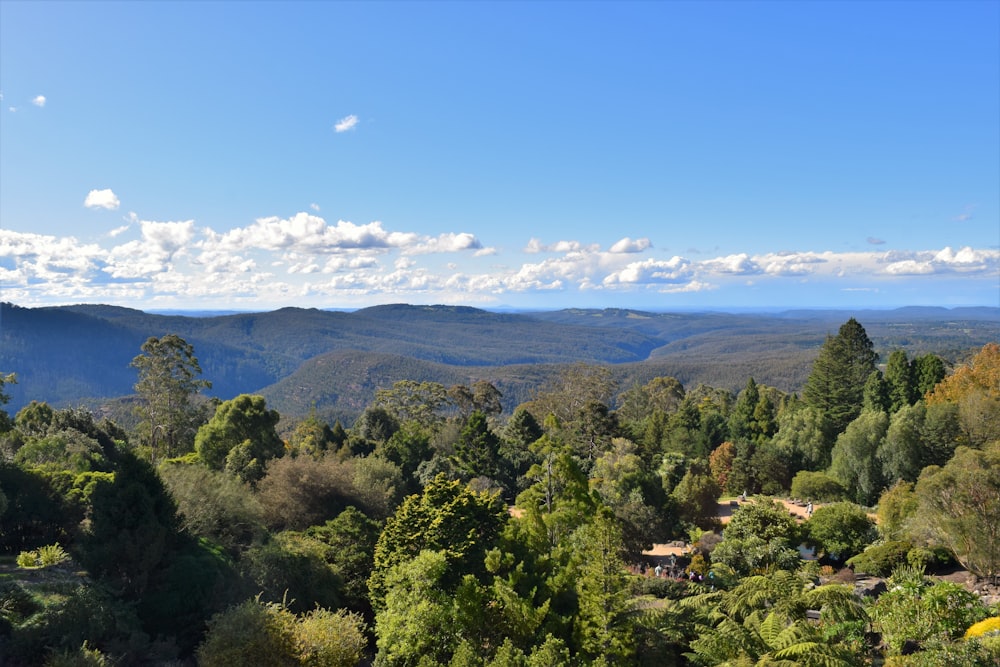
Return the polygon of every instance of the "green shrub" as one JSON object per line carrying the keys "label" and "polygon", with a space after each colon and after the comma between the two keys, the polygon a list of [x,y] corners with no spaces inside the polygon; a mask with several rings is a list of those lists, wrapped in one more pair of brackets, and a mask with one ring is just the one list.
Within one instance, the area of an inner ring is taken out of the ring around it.
{"label": "green shrub", "polygon": [[863,552],[849,559],[846,564],[856,572],[862,572],[877,576],[885,576],[891,573],[896,566],[907,563],[907,555],[912,547],[911,543],[902,541],[891,541],[871,546]]}
{"label": "green shrub", "polygon": [[42,546],[37,551],[41,567],[45,567],[57,565],[70,561],[69,555],[58,543],[50,545]]}
{"label": "green shrub", "polygon": [[39,610],[40,606],[31,594],[19,583],[14,581],[0,583],[0,617],[15,623],[19,623]]}
{"label": "green shrub", "polygon": [[33,550],[31,551],[23,551],[19,553],[16,560],[18,567],[25,568],[36,568],[42,566],[37,551]]}
{"label": "green shrub", "polygon": [[914,547],[907,552],[906,556],[906,560],[909,565],[924,571],[937,560],[935,552],[924,547]]}
{"label": "green shrub", "polygon": [[827,502],[841,501],[847,499],[847,491],[841,483],[829,476],[820,472],[812,472],[803,470],[796,474],[791,483],[791,496],[796,498]]}
{"label": "green shrub", "polygon": [[40,547],[36,550],[26,551],[22,551],[17,557],[17,565],[22,568],[42,568],[61,564],[70,560],[69,554],[57,543]]}
{"label": "green shrub", "polygon": [[45,662],[45,667],[106,667],[112,664],[106,656],[97,649],[90,648],[85,640],[81,647],[74,651],[69,651],[57,653],[53,653]]}

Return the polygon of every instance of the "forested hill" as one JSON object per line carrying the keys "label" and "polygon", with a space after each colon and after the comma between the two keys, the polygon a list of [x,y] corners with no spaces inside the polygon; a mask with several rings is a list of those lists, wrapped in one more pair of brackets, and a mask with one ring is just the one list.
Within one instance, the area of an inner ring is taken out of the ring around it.
{"label": "forested hill", "polygon": [[30,309],[3,303],[0,307],[0,372],[16,373],[19,384],[9,387],[14,412],[30,400],[43,400],[56,405],[72,405],[88,399],[130,395],[136,374],[129,365],[147,337],[176,333],[193,345],[205,378],[213,383],[211,394],[226,399],[241,393],[262,393],[294,414],[315,405],[342,414],[368,402],[374,389],[404,378],[450,382],[487,379],[506,389],[505,407],[509,410],[547,376],[543,365],[582,362],[613,366],[621,387],[662,374],[675,376],[689,387],[701,382],[737,391],[751,375],[759,382],[793,392],[801,388],[820,344],[848,317],[858,317],[884,360],[890,350],[900,347],[912,355],[933,352],[956,362],[987,342],[1000,340],[1000,308],[906,309],[891,311],[802,311],[768,314],[656,313],[627,310],[567,310],[515,314],[491,312],[468,307],[389,305],[348,312],[286,308],[271,312],[208,316],[162,315],[100,304]]}

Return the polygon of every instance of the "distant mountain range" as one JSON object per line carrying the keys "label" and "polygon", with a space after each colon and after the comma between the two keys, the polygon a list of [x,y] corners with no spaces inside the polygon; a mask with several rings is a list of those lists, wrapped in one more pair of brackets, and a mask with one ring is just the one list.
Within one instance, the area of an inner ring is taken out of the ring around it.
{"label": "distant mountain range", "polygon": [[202,315],[158,314],[105,305],[26,308],[0,303],[0,373],[16,372],[19,384],[9,387],[11,415],[32,399],[58,406],[89,404],[130,395],[137,376],[129,365],[148,337],[176,333],[193,345],[205,378],[214,384],[210,394],[226,399],[242,393],[261,393],[271,406],[289,416],[305,415],[314,404],[321,415],[349,423],[371,401],[375,390],[401,379],[430,380],[448,385],[486,379],[502,390],[506,411],[525,401],[562,364],[581,362],[611,366],[622,390],[660,375],[673,375],[690,389],[701,383],[738,391],[749,377],[785,391],[800,391],[821,343],[852,315],[862,323],[884,360],[890,350],[901,347],[912,356],[934,351],[950,362],[961,361],[987,342],[1000,340],[1000,308],[906,308],[888,311],[802,310],[759,314],[707,312],[662,313],[617,309],[572,309],[528,313],[492,312],[468,307],[388,305],[348,312],[287,308],[270,312]]}

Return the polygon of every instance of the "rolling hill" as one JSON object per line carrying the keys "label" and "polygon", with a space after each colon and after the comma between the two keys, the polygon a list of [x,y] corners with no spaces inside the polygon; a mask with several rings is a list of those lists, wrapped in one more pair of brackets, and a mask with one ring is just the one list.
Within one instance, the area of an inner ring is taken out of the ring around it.
{"label": "rolling hill", "polygon": [[800,390],[822,341],[852,315],[860,320],[883,358],[894,348],[904,348],[911,356],[933,351],[951,362],[960,361],[987,342],[1000,339],[1000,309],[903,309],[892,311],[803,311],[751,314],[707,313],[656,313],[617,309],[595,310],[578,309],[525,313],[497,313],[468,307],[388,305],[347,312],[286,308],[271,312],[212,315],[157,314],[100,304],[29,309],[0,303],[0,373],[16,372],[19,384],[10,387],[12,413],[31,400],[43,400],[59,407],[130,395],[136,374],[129,364],[146,338],[175,332],[193,345],[205,378],[213,383],[212,395],[225,399],[241,393],[262,393],[273,407],[290,416],[305,414],[314,404],[321,413],[348,421],[370,401],[376,389],[401,379],[433,380],[448,385],[487,379],[503,391],[508,411],[524,400],[560,365],[579,361],[610,366],[622,389],[659,375],[673,375],[688,387],[703,383],[732,390],[740,389],[749,377],[786,391]]}

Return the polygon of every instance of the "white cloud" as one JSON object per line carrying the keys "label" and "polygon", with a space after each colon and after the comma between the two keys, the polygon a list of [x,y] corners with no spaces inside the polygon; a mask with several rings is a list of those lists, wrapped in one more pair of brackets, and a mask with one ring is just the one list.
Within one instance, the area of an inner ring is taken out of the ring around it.
{"label": "white cloud", "polygon": [[652,246],[651,241],[647,238],[632,239],[628,237],[624,237],[618,241],[609,248],[609,253],[636,253],[644,251]]}
{"label": "white cloud", "polygon": [[604,285],[627,284],[653,284],[686,282],[694,277],[694,267],[689,260],[675,255],[669,261],[650,259],[628,264],[625,268],[620,271],[608,274],[603,281]]}
{"label": "white cloud", "polygon": [[194,222],[190,220],[181,222],[168,222],[140,221],[142,239],[113,247],[107,255],[104,271],[116,278],[135,278],[162,273],[171,270],[170,263],[179,255],[187,254],[187,246],[194,236]]}
{"label": "white cloud", "polygon": [[387,249],[417,244],[422,239],[419,235],[412,233],[389,232],[383,229],[381,222],[376,221],[363,225],[341,220],[334,226],[329,226],[323,218],[302,212],[285,220],[277,217],[260,218],[249,227],[237,228],[220,235],[212,233],[206,243],[232,249],[247,249],[252,248],[271,251],[288,249],[308,253],[323,253],[338,252],[350,249]]}
{"label": "white cloud", "polygon": [[596,251],[600,247],[595,244],[585,247],[580,242],[573,240],[563,240],[550,244],[543,244],[539,239],[532,237],[523,250],[527,254],[535,254],[543,252],[552,253],[571,253],[585,250]]}
{"label": "white cloud", "polygon": [[[559,291],[562,306],[579,299],[597,305],[636,303],[632,299],[729,289],[771,290],[823,284],[835,290],[881,288],[884,295],[890,285],[921,286],[940,274],[994,285],[1000,276],[1000,250],[965,247],[917,251],[859,252],[806,251],[773,253],[658,257],[635,255],[653,248],[649,239],[625,237],[603,251],[600,246],[567,239],[548,244],[531,238],[519,259],[509,255],[501,262],[490,259],[497,251],[469,232],[448,232],[432,236],[410,231],[388,229],[380,220],[362,224],[339,220],[331,224],[313,212],[299,212],[287,218],[266,217],[244,226],[217,231],[188,221],[162,222],[143,220],[133,213],[126,216],[125,224],[103,236],[101,244],[83,244],[71,237],[61,238],[0,230],[0,278],[8,288],[4,297],[28,305],[46,302],[95,302],[129,303],[141,307],[197,299],[208,308],[218,305],[261,307],[291,303],[325,306],[399,301],[456,303],[511,302]],[[108,189],[109,197],[96,190],[95,201],[118,200]],[[615,292],[602,303],[599,291]]]}
{"label": "white cloud", "polygon": [[319,205],[315,203],[311,203],[309,206],[311,210],[318,212],[320,211],[320,207]]}
{"label": "white cloud", "polygon": [[761,272],[760,266],[746,254],[744,253],[715,258],[700,263],[702,266],[714,272],[726,274],[749,275],[757,274]]}
{"label": "white cloud", "polygon": [[334,131],[337,133],[342,133],[353,129],[359,124],[359,119],[356,115],[352,114],[339,120],[334,126]]}
{"label": "white cloud", "polygon": [[464,232],[462,233],[450,233],[442,234],[435,238],[427,239],[406,249],[405,252],[412,254],[445,253],[462,251],[471,249],[475,250],[482,249],[482,245],[474,235]]}
{"label": "white cloud", "polygon": [[111,189],[95,190],[90,191],[86,197],[84,203],[84,207],[93,209],[100,208],[110,210],[117,210],[120,205],[119,199]]}
{"label": "white cloud", "polygon": [[32,99],[32,104],[39,107],[44,107],[46,103],[46,97],[43,95],[39,95]]}

